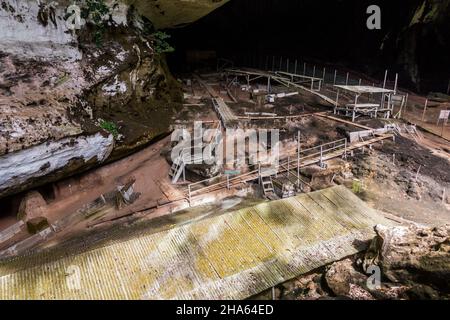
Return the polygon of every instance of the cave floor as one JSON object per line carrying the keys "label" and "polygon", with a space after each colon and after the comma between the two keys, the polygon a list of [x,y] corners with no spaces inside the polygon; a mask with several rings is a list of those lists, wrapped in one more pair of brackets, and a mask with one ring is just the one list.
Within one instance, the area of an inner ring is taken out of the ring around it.
{"label": "cave floor", "polygon": [[[450,190],[449,149],[448,142],[434,135],[424,132],[421,141],[417,142],[411,137],[397,137],[396,142],[386,142],[364,152],[358,151],[346,161],[338,160],[330,162],[328,175],[323,175],[322,169],[316,166],[301,171],[302,178],[309,182],[314,191],[342,183],[352,190],[355,178],[362,182],[362,190],[355,193],[374,208],[414,222],[432,225],[450,222],[449,196],[443,190]],[[132,204],[119,207],[113,202],[105,205],[99,212],[60,231],[51,238],[40,243],[33,248],[47,249],[78,239],[94,230],[101,232],[103,239],[119,225],[131,225],[137,221],[151,221],[157,217],[169,216],[189,207],[186,194],[186,183],[172,185],[168,174],[170,165],[167,159],[171,149],[169,136],[123,159],[54,184],[54,198],[48,201],[46,211],[50,224],[60,221],[85,206],[91,204],[130,180],[135,180],[134,191],[140,195]],[[277,99],[274,103],[259,106],[253,102],[250,93],[238,88],[232,88],[230,93],[223,89],[220,77],[214,74],[201,75],[208,84],[214,88],[237,116],[272,113],[281,116],[303,115],[296,119],[255,119],[251,120],[241,119],[242,128],[279,128],[281,140],[289,145],[300,129],[302,146],[305,148],[344,138],[345,132],[361,130],[350,124],[313,115],[332,109],[316,95],[301,91],[296,95]],[[219,121],[206,89],[192,80],[189,85],[184,84],[185,104],[180,112],[173,119],[173,128],[182,127],[192,128],[193,121]],[[222,203],[224,198],[242,197],[249,192],[243,189],[230,192],[219,191],[205,197],[204,202],[200,201],[195,205]],[[387,122],[380,119],[360,118],[357,124],[377,128],[381,127]],[[12,241],[3,243],[1,248],[5,249],[30,236],[24,229]],[[201,207],[191,212],[191,218],[200,217],[215,209]],[[187,182],[195,182],[205,178],[188,171]],[[13,213],[0,222],[5,227],[14,223]],[[347,171],[346,178],[334,180],[335,175],[340,176],[343,171]],[[263,201],[263,194],[253,192],[252,196]],[[283,87],[274,87],[275,92],[283,92]],[[323,92],[330,90],[325,85]],[[87,239],[86,246],[90,245]]]}

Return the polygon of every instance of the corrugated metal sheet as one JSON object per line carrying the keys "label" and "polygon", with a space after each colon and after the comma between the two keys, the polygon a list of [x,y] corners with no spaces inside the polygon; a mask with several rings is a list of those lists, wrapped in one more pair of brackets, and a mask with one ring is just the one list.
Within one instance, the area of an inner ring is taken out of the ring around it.
{"label": "corrugated metal sheet", "polygon": [[390,224],[343,186],[328,189],[287,199],[260,204],[256,206],[190,223],[157,233],[139,235],[134,238],[9,274],[7,265],[0,266],[0,298],[5,299],[239,299],[246,298],[303,273],[357,252],[356,242],[373,237],[372,227],[379,223]]}

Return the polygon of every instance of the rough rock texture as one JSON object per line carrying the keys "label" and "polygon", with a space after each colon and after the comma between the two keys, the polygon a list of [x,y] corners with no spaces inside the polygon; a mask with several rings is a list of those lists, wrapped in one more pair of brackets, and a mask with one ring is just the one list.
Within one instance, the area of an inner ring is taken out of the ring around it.
{"label": "rough rock texture", "polygon": [[371,264],[376,264],[380,266],[383,274],[386,278],[395,283],[430,285],[438,289],[448,293],[450,292],[450,227],[449,225],[438,228],[425,228],[413,226],[389,228],[382,226],[377,226],[376,229],[377,236],[373,241],[366,255],[364,263],[365,268]]}
{"label": "rough rock texture", "polygon": [[45,210],[47,203],[39,192],[35,191],[29,191],[22,200],[19,208],[18,215],[18,219],[23,220],[26,222],[35,218],[44,217],[45,215]]}
{"label": "rough rock texture", "polygon": [[[446,53],[450,50],[450,40],[448,31],[450,27],[450,1],[446,0],[417,0],[407,4],[409,8],[405,8],[405,13],[412,10],[412,14],[406,14],[402,19],[409,16],[410,18],[402,27],[400,30],[391,32],[387,34],[382,47],[385,55],[390,56],[395,49],[396,62],[401,66],[404,71],[406,76],[414,83],[419,90],[430,90],[436,79],[441,77],[447,80],[448,70],[444,67],[449,65],[450,59]],[[431,50],[433,59],[422,59],[428,56]]]}
{"label": "rough rock texture", "polygon": [[[397,299],[450,299],[449,273],[450,269],[449,239],[450,225],[437,228],[421,227],[414,225],[394,227],[389,227],[378,225],[375,229],[377,235],[371,242],[369,247],[366,251],[336,262],[330,265],[316,270],[312,273],[300,276],[277,287],[276,294],[276,299],[299,300],[324,299],[383,300]],[[381,272],[378,286],[374,281],[373,269],[368,271],[369,266],[378,266]],[[264,292],[259,298],[271,298],[270,292]]]}
{"label": "rough rock texture", "polygon": [[31,220],[27,221],[27,229],[30,234],[36,234],[44,230],[49,227],[49,225],[48,220],[44,217],[36,217],[38,218],[29,219]]}
{"label": "rough rock texture", "polygon": [[145,0],[126,0],[127,3],[135,6],[140,13],[150,19],[156,28],[162,28],[179,27],[192,22],[204,16],[229,1],[230,0],[155,0],[151,1]]}
{"label": "rough rock texture", "polygon": [[[325,279],[328,286],[333,292],[336,296],[344,296],[357,299],[361,291],[357,287],[362,288],[360,287],[366,284],[367,276],[355,270],[353,266],[354,262],[350,259],[346,259],[332,264],[329,268],[325,275]],[[366,295],[367,297],[371,296],[370,294]],[[356,295],[352,296],[354,292]]]}
{"label": "rough rock texture", "polygon": [[[105,161],[111,161],[130,153],[168,131],[173,113],[181,100],[177,83],[171,76],[166,65],[164,55],[155,50],[154,26],[133,8],[118,0],[106,0],[110,12],[104,16],[100,25],[87,18],[79,31],[73,32],[68,29],[65,19],[67,6],[73,1],[63,0],[57,2],[26,0],[20,1],[0,0],[0,111],[0,197],[34,187],[89,168]],[[137,6],[143,1],[131,1]],[[198,13],[192,19],[202,14]]]}

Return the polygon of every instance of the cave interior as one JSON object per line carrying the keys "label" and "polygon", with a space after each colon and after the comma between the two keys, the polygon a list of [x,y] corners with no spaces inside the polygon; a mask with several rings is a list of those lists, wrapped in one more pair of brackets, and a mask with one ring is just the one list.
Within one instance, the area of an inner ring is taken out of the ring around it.
{"label": "cave interior", "polygon": [[[421,23],[410,25],[420,1],[356,0],[322,1],[313,0],[291,1],[259,0],[242,0],[229,2],[200,20],[185,27],[167,31],[172,35],[171,42],[175,48],[175,52],[168,55],[168,61],[173,72],[190,72],[198,68],[216,68],[216,60],[207,58],[224,58],[233,61],[234,66],[262,68],[277,68],[283,59],[284,68],[288,58],[293,67],[295,60],[312,64],[317,62],[349,69],[382,80],[386,69],[392,77],[399,73],[399,84],[403,87],[422,92],[438,91],[443,92],[447,90],[450,46],[449,34],[444,31],[449,29],[449,18],[438,26]],[[381,30],[371,30],[365,25],[370,15],[366,12],[369,5],[378,5],[381,10]],[[432,8],[425,8],[424,15]]]}

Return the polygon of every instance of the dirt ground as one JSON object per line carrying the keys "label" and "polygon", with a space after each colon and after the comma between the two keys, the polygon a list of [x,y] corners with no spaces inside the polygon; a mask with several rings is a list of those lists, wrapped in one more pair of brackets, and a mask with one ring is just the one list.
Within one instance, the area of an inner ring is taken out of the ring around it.
{"label": "dirt ground", "polygon": [[364,190],[359,196],[379,210],[391,213],[397,216],[420,223],[430,225],[438,225],[450,222],[450,197],[448,191],[450,187],[450,165],[449,158],[434,154],[429,148],[423,147],[414,141],[397,135],[395,142],[387,142],[382,145],[375,146],[372,152],[359,153],[349,160],[353,167],[352,171],[355,177],[363,181]]}

